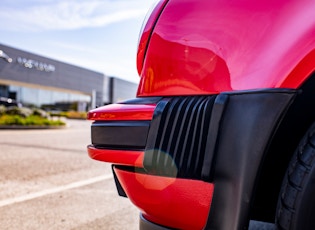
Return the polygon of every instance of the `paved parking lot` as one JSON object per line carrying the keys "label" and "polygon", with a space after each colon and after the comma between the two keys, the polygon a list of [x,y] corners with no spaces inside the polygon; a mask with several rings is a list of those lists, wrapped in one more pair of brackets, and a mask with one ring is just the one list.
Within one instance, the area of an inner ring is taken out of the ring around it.
{"label": "paved parking lot", "polygon": [[0,229],[83,229],[138,229],[138,211],[128,200],[117,195],[109,164],[95,161],[89,158],[86,151],[86,147],[90,142],[90,121],[68,120],[69,128],[54,130],[0,130]]}

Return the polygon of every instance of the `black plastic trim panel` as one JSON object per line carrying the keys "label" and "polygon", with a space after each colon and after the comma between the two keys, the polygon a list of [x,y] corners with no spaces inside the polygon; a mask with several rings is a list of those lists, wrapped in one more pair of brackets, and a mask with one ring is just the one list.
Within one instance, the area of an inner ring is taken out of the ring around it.
{"label": "black plastic trim panel", "polygon": [[95,121],[91,126],[91,132],[92,144],[97,148],[107,148],[133,150],[144,150],[150,125],[150,121]]}
{"label": "black plastic trim panel", "polygon": [[215,187],[208,220],[205,229],[228,230],[248,229],[250,209],[254,198],[256,184],[260,175],[260,169],[269,145],[275,132],[288,109],[295,97],[297,91],[289,89],[266,89],[258,91],[238,92],[225,93],[228,97],[228,102],[225,106],[224,112],[220,122],[215,150],[215,157],[212,162],[211,169],[213,172],[212,178]]}

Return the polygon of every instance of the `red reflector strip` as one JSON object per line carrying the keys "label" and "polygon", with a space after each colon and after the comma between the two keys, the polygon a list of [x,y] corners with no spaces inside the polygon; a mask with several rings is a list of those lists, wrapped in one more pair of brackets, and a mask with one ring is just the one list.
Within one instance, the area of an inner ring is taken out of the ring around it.
{"label": "red reflector strip", "polygon": [[89,155],[92,159],[106,162],[116,164],[130,166],[138,167],[143,168],[143,162],[144,152],[142,151],[136,151],[120,150],[100,149],[94,147],[90,145],[88,147],[88,153]]}
{"label": "red reflector strip", "polygon": [[144,105],[142,104],[137,105],[133,104],[113,104],[109,105],[92,110],[88,113],[88,119],[91,120],[109,120],[107,121],[114,120],[112,121],[119,120],[151,120],[153,115],[154,110],[156,106],[155,104]]}

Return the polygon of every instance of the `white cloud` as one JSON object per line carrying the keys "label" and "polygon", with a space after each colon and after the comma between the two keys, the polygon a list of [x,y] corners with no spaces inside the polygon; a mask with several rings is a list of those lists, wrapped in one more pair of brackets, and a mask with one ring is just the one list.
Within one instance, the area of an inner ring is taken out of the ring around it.
{"label": "white cloud", "polygon": [[[1,43],[61,61],[105,73],[107,75],[116,76],[128,80],[137,82],[139,79],[136,69],[136,48],[141,22],[149,8],[155,0],[0,0],[0,23]],[[112,23],[117,23],[112,27],[102,28],[94,30],[78,30],[82,28],[97,27],[103,27]],[[48,33],[39,33],[46,30]],[[129,20],[122,23],[119,23],[124,20]]]}
{"label": "white cloud", "polygon": [[23,7],[18,7],[11,5],[5,5],[5,1],[0,4],[2,11],[0,15],[0,21],[3,22],[2,29],[11,30],[26,30],[30,31],[51,30],[63,30],[76,29],[90,27],[99,27],[124,20],[140,17],[144,17],[152,1],[142,0],[144,1],[134,0],[123,1],[101,0],[80,1],[68,0],[61,0],[57,1],[45,1],[40,4],[23,4]]}

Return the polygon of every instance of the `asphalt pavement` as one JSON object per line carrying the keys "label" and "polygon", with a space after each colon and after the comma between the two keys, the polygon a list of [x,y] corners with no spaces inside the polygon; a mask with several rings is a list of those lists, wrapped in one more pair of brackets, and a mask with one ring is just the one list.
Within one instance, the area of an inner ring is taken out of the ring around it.
{"label": "asphalt pavement", "polygon": [[82,120],[68,120],[68,127],[64,129],[50,130],[0,130],[0,229],[16,230],[53,229],[73,229],[77,230],[94,229],[118,230],[131,229],[138,229],[139,212],[128,199],[118,196],[113,179],[110,165],[103,162],[94,161],[88,157],[86,147],[90,142],[90,122]]}

